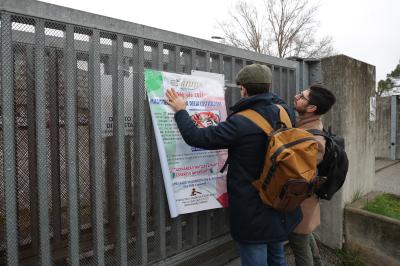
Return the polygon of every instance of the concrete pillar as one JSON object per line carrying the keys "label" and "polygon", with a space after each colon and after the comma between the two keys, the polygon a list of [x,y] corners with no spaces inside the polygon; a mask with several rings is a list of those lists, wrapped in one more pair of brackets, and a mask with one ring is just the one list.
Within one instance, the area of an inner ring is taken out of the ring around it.
{"label": "concrete pillar", "polygon": [[375,148],[375,154],[376,158],[390,158],[390,137],[391,129],[390,131],[391,105],[391,97],[377,97],[376,102],[376,110],[375,133],[375,140],[374,144]]}
{"label": "concrete pillar", "polygon": [[397,127],[398,129],[397,116],[398,111],[397,104],[397,95],[393,95],[392,97],[391,95],[391,102],[390,129],[390,159],[395,160],[396,158],[397,139]]}
{"label": "concrete pillar", "polygon": [[[333,132],[344,137],[346,142],[346,150],[349,160],[349,169],[346,181],[342,189],[329,201],[321,201],[321,226],[316,232],[322,242],[328,246],[334,248],[341,248],[343,243],[343,212],[344,206],[358,196],[369,192],[373,189],[374,177],[374,162],[375,158],[374,151],[373,135],[374,131],[374,122],[369,120],[370,97],[374,96],[375,84],[375,67],[343,55],[342,55],[322,59],[320,63],[321,81],[337,96],[337,101],[332,110],[325,115],[323,121],[326,128],[332,126]],[[318,82],[318,77],[313,79]]]}

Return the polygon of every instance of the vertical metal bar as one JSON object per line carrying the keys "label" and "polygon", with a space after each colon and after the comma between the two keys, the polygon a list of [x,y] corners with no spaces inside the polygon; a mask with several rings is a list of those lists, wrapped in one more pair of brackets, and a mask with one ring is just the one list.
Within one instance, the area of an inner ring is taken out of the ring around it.
{"label": "vertical metal bar", "polygon": [[232,84],[232,80],[234,79],[232,76],[232,67],[233,69],[232,60],[233,58],[231,57],[229,58],[225,58],[224,64],[225,76],[225,82],[229,82],[227,83]]}
{"label": "vertical metal bar", "polygon": [[271,92],[276,93],[275,85],[276,85],[274,81],[275,79],[275,67],[273,64],[270,68],[272,73],[272,79],[271,88]]}
{"label": "vertical metal bar", "polygon": [[[175,67],[177,66],[177,60],[180,58],[176,56],[179,55],[179,50],[176,50],[176,48],[174,49],[169,50],[168,59],[168,66],[167,70],[169,71],[174,70],[172,71],[178,72],[179,67]],[[163,63],[159,69],[162,70],[163,70]],[[163,60],[163,57],[160,59]]]}
{"label": "vertical metal bar", "polygon": [[397,95],[393,95],[392,97],[391,95],[391,122],[390,141],[390,158],[393,160],[397,159],[396,158],[396,152],[397,142],[396,144],[397,132]]}
{"label": "vertical metal bar", "polygon": [[[159,245],[155,248],[157,249],[158,257],[162,259],[166,257],[166,227],[165,223],[166,219],[165,214],[165,194],[163,186],[163,180],[156,142],[154,134],[152,136],[152,160],[154,169],[153,182],[154,186],[153,187],[155,197],[155,201],[154,205],[155,213],[155,245]],[[160,41],[158,44],[158,64],[157,68],[162,71],[163,65],[163,45]],[[178,62],[176,59],[177,58],[176,54],[180,55],[179,54],[179,47],[175,47],[175,53],[174,62]],[[173,69],[177,72],[177,63],[172,64]],[[171,64],[170,60],[168,64]]]}
{"label": "vertical metal bar", "polygon": [[66,39],[64,45],[64,61],[65,65],[64,69],[65,77],[65,111],[66,159],[66,170],[68,193],[68,209],[69,231],[69,258],[71,265],[79,265],[79,236],[78,201],[77,163],[77,130],[76,91],[76,55],[74,47],[74,29],[72,25],[66,25]]}
{"label": "vertical metal bar", "polygon": [[135,150],[140,157],[138,163],[138,172],[137,193],[136,191],[137,196],[135,204],[135,220],[137,221],[136,242],[136,260],[135,264],[141,264],[146,265],[148,260],[147,247],[147,235],[146,198],[148,170],[147,166],[148,164],[147,158],[148,148],[148,141],[146,137],[147,133],[145,129],[146,124],[145,119],[145,108],[146,94],[144,84],[144,40],[139,38],[138,43],[138,88],[137,92],[134,91],[134,96],[137,96],[137,108],[138,112],[136,116],[138,122],[135,128]]}
{"label": "vertical metal bar", "polygon": [[[193,215],[189,214],[190,215],[185,215],[186,221],[186,225],[185,227],[186,233],[185,235],[187,240],[190,240],[187,242],[192,242],[193,240],[193,236],[191,230],[193,230],[193,227],[195,223],[195,220],[193,219]],[[180,234],[181,243],[176,243],[178,244],[174,247],[177,249],[181,249],[183,245],[182,240],[183,235],[182,228],[181,229],[180,227],[181,231],[177,230],[177,231],[172,230],[172,234],[175,235],[175,233],[179,236]],[[175,68],[177,72],[178,72],[180,65],[180,46],[176,46],[175,49],[177,51]],[[172,225],[177,227],[172,229],[179,229],[179,224],[181,225],[182,224],[182,220],[177,220],[178,222],[179,223]],[[174,219],[181,219],[179,216]],[[163,195],[165,195],[164,192]]]}
{"label": "vertical metal bar", "polygon": [[[186,225],[187,231],[187,235],[190,242],[193,246],[197,244],[198,240],[198,213],[191,213],[189,217],[187,227]],[[195,67],[195,59],[194,59],[196,55],[194,50],[191,50],[191,65],[186,67],[191,67],[189,68],[194,69]]]}
{"label": "vertical metal bar", "polygon": [[36,105],[37,153],[38,186],[39,200],[39,222],[40,244],[40,264],[46,266],[51,264],[51,260],[49,234],[48,193],[48,179],[49,175],[48,166],[48,147],[47,143],[48,139],[46,111],[45,73],[45,55],[44,46],[45,42],[44,25],[43,20],[36,20],[35,33],[36,44],[35,45],[35,71]]}
{"label": "vertical metal bar", "polygon": [[[171,236],[172,242],[171,240],[172,246],[174,251],[178,251],[182,249],[182,216],[178,216],[178,217],[172,219],[171,232]],[[193,63],[193,58],[192,61]]]}
{"label": "vertical metal bar", "polygon": [[114,164],[114,172],[116,179],[116,187],[117,191],[116,195],[117,237],[116,247],[117,265],[127,265],[127,239],[126,216],[125,164],[124,136],[125,134],[124,125],[124,83],[122,67],[123,63],[123,39],[121,35],[117,35],[117,39],[113,44],[112,82],[113,92],[112,90],[113,108],[113,120],[114,150],[115,159]]}
{"label": "vertical metal bar", "polygon": [[[220,230],[222,227],[222,217],[226,214],[221,210],[219,210],[214,213],[214,222],[216,231]],[[217,59],[216,65],[217,69],[214,71],[217,73],[223,74],[224,73],[224,69],[223,56],[220,54],[218,54]],[[225,93],[227,93],[228,92],[228,88],[226,88]],[[234,88],[229,88],[229,89],[232,94],[232,89]],[[226,84],[225,77],[224,78],[224,85]],[[227,98],[225,95],[225,99]]]}
{"label": "vertical metal bar", "polygon": [[191,71],[191,70],[195,70],[197,69],[196,66],[196,50],[192,49],[191,50],[191,59],[190,64],[191,62],[190,71],[188,72],[190,75]]}
{"label": "vertical metal bar", "polygon": [[184,69],[182,69],[182,72],[185,73],[190,73],[190,71],[192,68],[192,63],[191,63],[193,56],[193,52],[192,50],[191,54],[185,53],[183,53]]}
{"label": "vertical metal bar", "polygon": [[175,46],[175,52],[174,56],[175,54],[174,64],[173,68],[176,73],[180,73],[180,69],[181,63],[180,65],[180,60],[181,56],[180,58],[181,47],[179,46]]}
{"label": "vertical metal bar", "polygon": [[205,59],[205,70],[206,72],[210,72],[211,67],[210,62],[210,52],[206,52]]}
{"label": "vertical metal bar", "polygon": [[108,241],[114,242],[116,237],[116,216],[115,211],[116,213],[115,206],[115,182],[113,166],[114,160],[115,162],[114,155],[114,145],[113,138],[114,137],[110,136],[105,138],[105,177],[107,204],[107,213],[109,229],[110,232]]}
{"label": "vertical metal bar", "polygon": [[224,72],[223,56],[220,54],[218,56],[218,73],[223,74]]}
{"label": "vertical metal bar", "polygon": [[295,76],[295,84],[296,90],[295,94],[297,95],[301,89],[301,85],[302,79],[301,77],[302,73],[302,67],[301,62],[297,61],[296,60],[297,65],[296,63]]}
{"label": "vertical metal bar", "polygon": [[1,17],[1,80],[3,117],[2,121],[3,141],[3,176],[5,179],[5,200],[6,222],[6,237],[7,259],[7,265],[19,265],[18,252],[17,217],[16,174],[15,153],[16,155],[15,136],[14,96],[13,71],[13,61],[11,15],[3,13]]}
{"label": "vertical metal bar", "polygon": [[127,204],[126,208],[127,216],[127,234],[128,240],[130,236],[129,231],[130,226],[129,222],[131,218],[132,208],[132,195],[131,191],[132,171],[132,158],[131,154],[132,148],[131,136],[126,136],[125,139],[125,158],[126,162],[125,165],[125,169],[126,177],[125,182],[126,200]]}
{"label": "vertical metal bar", "polygon": [[52,213],[53,239],[54,243],[56,246],[60,244],[61,236],[61,204],[60,177],[59,142],[59,108],[57,78],[58,68],[56,52],[53,48],[49,51],[48,64],[48,89],[50,98],[49,103],[49,112],[50,116],[49,118],[50,140],[51,167],[52,193]]}
{"label": "vertical metal bar", "polygon": [[[235,82],[235,67],[236,61],[235,57],[232,57],[231,60],[231,83],[234,84]],[[233,100],[232,102],[234,102]]]}
{"label": "vertical metal bar", "polygon": [[296,88],[295,71],[297,70],[293,69],[290,69],[289,72],[289,89],[291,96],[294,96],[296,93]]}
{"label": "vertical metal bar", "polygon": [[[230,66],[231,74],[231,84],[236,84],[236,73],[235,68],[236,62],[236,58],[232,57],[231,62],[231,68]],[[235,92],[233,88],[231,92],[231,97],[230,102],[232,107],[238,100],[238,96]],[[244,61],[242,59],[242,66],[244,65]]]}
{"label": "vertical metal bar", "polygon": [[240,62],[244,62],[239,59],[236,60],[234,60],[234,62],[232,64],[232,68],[233,68],[232,72],[233,82],[231,83],[235,83],[235,79],[236,75],[241,68],[239,66]]}
{"label": "vertical metal bar", "polygon": [[282,67],[279,67],[279,98],[280,96],[283,100],[287,101],[287,100],[283,92],[284,92],[283,83]]}
{"label": "vertical metal bar", "polygon": [[104,235],[103,212],[103,180],[104,180],[102,164],[103,157],[101,125],[101,105],[100,60],[100,39],[98,30],[94,30],[91,38],[89,64],[90,69],[89,74],[90,95],[89,99],[90,109],[90,160],[91,186],[92,226],[93,246],[95,265],[104,266]]}
{"label": "vertical metal bar", "polygon": [[[151,54],[151,63],[152,69],[158,69],[159,63],[159,62],[163,62],[162,61],[162,58],[161,61],[160,61],[159,57],[159,53],[158,51],[159,51],[157,46],[155,47],[151,46],[152,51]],[[161,53],[163,53],[163,49],[162,51],[161,49]],[[162,49],[162,45],[161,48]]]}
{"label": "vertical metal bar", "polygon": [[[222,227],[222,217],[224,216],[224,212],[222,210],[218,210],[214,212],[214,219],[215,231],[217,231],[221,229]],[[217,57],[217,58],[216,66],[215,72],[218,73],[222,73],[223,75],[224,71],[223,57],[220,53]],[[233,87],[229,88],[229,89],[232,95],[232,93]],[[225,94],[228,92],[228,88],[227,89],[226,87]],[[224,78],[224,85],[226,84],[225,77]],[[225,98],[226,99],[227,99],[226,95]]]}
{"label": "vertical metal bar", "polygon": [[286,87],[287,102],[290,106],[291,105],[292,99],[290,91],[290,86],[289,84],[290,80],[290,76],[289,72],[290,72],[289,68],[286,68],[286,84],[285,88]]}
{"label": "vertical metal bar", "polygon": [[37,180],[36,141],[36,135],[35,112],[35,90],[34,67],[34,50],[32,46],[26,46],[27,74],[27,100],[28,98],[27,107],[28,135],[28,150],[29,172],[30,200],[30,204],[31,234],[31,243],[33,251],[36,255],[39,247],[39,237],[38,214],[38,195],[37,186],[38,178]]}
{"label": "vertical metal bar", "polygon": [[203,240],[207,240],[206,241],[211,239],[211,215],[213,215],[213,211],[204,211],[200,216],[200,235],[204,236]]}

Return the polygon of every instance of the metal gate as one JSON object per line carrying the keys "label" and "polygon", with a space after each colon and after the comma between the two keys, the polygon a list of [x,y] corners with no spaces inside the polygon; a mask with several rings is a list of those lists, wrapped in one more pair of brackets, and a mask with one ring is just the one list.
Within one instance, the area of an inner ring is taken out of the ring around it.
{"label": "metal gate", "polygon": [[[144,86],[144,67],[180,73],[190,73],[192,69],[225,74],[227,87],[232,87],[234,76],[244,65],[256,62],[270,66],[273,72],[273,91],[290,100],[298,90],[298,63],[255,53],[216,43],[40,2],[4,0],[0,3],[1,21],[1,55],[0,202],[0,265],[36,265],[67,264],[76,265],[129,265],[174,264],[187,262],[200,252],[206,252],[230,241],[226,210],[220,209],[185,215],[170,219]],[[212,256],[220,256],[226,251],[222,250]],[[233,98],[229,95],[227,103],[231,104]]]}

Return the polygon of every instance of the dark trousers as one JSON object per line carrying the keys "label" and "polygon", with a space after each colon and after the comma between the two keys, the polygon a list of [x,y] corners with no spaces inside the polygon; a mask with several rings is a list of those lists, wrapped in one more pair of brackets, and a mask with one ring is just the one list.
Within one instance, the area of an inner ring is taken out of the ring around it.
{"label": "dark trousers", "polygon": [[297,234],[292,232],[289,236],[289,244],[294,254],[295,258],[295,262],[296,266],[323,266],[318,247],[315,240],[313,234]]}

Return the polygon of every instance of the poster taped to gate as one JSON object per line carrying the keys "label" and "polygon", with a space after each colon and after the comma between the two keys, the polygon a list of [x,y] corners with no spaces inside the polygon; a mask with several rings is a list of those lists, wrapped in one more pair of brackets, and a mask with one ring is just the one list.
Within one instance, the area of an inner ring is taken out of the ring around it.
{"label": "poster taped to gate", "polygon": [[165,93],[167,89],[174,89],[187,100],[187,110],[194,124],[199,128],[214,126],[226,119],[226,110],[224,96],[224,88],[223,79],[217,79],[203,75],[192,75],[178,74],[146,69],[145,74],[145,85],[149,103],[160,161],[171,217],[175,217],[182,214],[223,207],[227,207],[226,172],[220,174],[220,170],[223,166],[227,158],[227,150],[205,150],[187,145],[181,136],[174,119],[174,112],[165,100]]}

